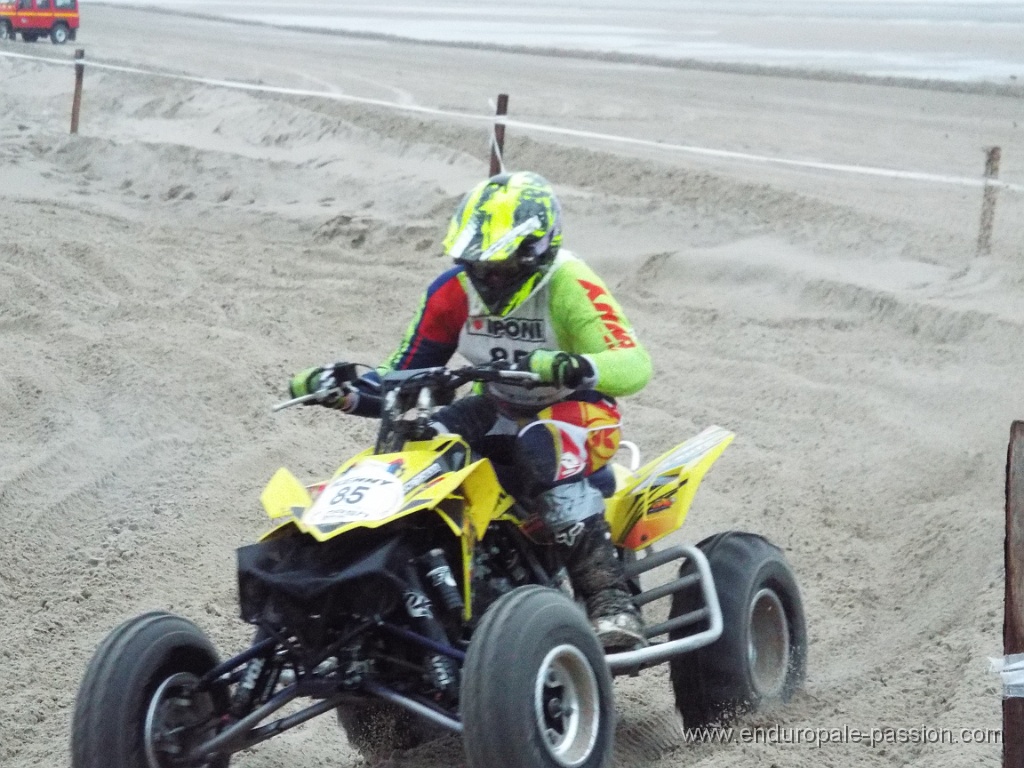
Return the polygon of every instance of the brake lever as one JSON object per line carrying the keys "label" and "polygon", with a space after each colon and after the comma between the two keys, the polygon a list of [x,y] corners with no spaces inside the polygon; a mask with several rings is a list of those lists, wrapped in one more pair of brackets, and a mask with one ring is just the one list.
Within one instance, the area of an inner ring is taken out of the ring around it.
{"label": "brake lever", "polygon": [[319,391],[295,398],[275,404],[272,408],[272,412],[277,412],[287,408],[311,402],[324,400],[333,395],[338,394],[344,394],[341,386],[323,391]]}
{"label": "brake lever", "polygon": [[514,370],[504,370],[500,372],[499,380],[502,379],[509,379],[521,381],[527,381],[541,383],[541,377],[537,374],[530,371],[521,371],[512,369]]}

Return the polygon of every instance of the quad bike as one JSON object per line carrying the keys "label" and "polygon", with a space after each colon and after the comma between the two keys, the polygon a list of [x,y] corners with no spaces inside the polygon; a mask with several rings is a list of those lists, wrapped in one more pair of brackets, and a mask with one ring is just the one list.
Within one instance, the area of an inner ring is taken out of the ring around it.
{"label": "quad bike", "polygon": [[[803,681],[807,638],[799,589],[781,551],[758,535],[735,532],[716,535],[695,546],[653,547],[682,524],[701,479],[735,435],[713,426],[642,467],[634,444],[629,467],[614,462],[590,478],[606,495],[606,515],[639,606],[670,598],[668,620],[646,626],[647,647],[604,654],[580,605],[574,601],[556,552],[499,482],[491,460],[479,456],[456,434],[433,435],[427,424],[436,404],[470,381],[536,386],[534,374],[480,366],[457,369],[435,368],[389,373],[382,381],[382,421],[376,446],[346,461],[330,479],[307,487],[283,467],[271,479],[260,499],[275,526],[257,543],[237,550],[241,617],[256,628],[252,647],[223,662],[204,633],[187,619],[157,610],[130,620],[113,630],[94,654],[80,688],[73,717],[72,768],[225,768],[231,755],[333,710],[352,745],[371,758],[450,732],[462,734],[468,768],[601,768],[611,757],[615,717],[612,678],[667,661],[678,709],[689,727],[724,721],[769,702],[786,701]],[[678,564],[678,578],[642,590],[639,575],[670,563]],[[355,366],[346,366],[342,378],[355,379]]]}

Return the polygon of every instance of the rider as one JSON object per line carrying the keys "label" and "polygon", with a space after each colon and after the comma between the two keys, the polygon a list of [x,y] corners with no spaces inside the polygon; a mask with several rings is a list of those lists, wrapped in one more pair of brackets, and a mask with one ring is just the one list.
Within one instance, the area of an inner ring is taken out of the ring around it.
{"label": "rider", "polygon": [[[466,195],[451,220],[443,248],[455,264],[430,284],[403,341],[379,372],[442,366],[457,352],[475,365],[500,360],[537,374],[547,386],[527,389],[490,383],[482,393],[463,398],[436,411],[434,425],[439,433],[457,433],[498,464],[512,465],[502,476],[519,503],[541,520],[557,544],[564,547],[566,567],[575,592],[583,597],[598,636],[605,647],[632,647],[644,643],[642,618],[632,601],[605,519],[602,494],[587,478],[607,464],[618,449],[621,419],[615,397],[639,392],[651,376],[651,363],[619,306],[599,277],[581,260],[562,247],[561,208],[550,183],[533,172],[499,174],[478,184]],[[371,395],[377,380],[371,375],[326,404],[357,415],[380,416],[380,399]],[[289,382],[293,398],[335,387],[331,366],[300,371]]]}

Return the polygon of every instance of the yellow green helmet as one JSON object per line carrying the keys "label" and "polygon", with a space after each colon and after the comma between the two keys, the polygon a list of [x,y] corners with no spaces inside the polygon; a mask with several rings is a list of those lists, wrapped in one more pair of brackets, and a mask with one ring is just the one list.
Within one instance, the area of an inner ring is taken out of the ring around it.
{"label": "yellow green helmet", "polygon": [[532,171],[497,175],[477,185],[463,198],[450,223],[444,242],[445,253],[457,263],[464,265],[468,278],[490,312],[496,315],[506,315],[530,294],[554,260],[562,242],[560,205],[549,182]]}

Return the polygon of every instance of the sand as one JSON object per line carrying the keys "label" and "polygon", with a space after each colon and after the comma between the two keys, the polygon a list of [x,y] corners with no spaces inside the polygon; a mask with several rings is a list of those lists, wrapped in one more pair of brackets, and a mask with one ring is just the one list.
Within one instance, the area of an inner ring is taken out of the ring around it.
{"label": "sand", "polygon": [[[374,423],[312,408],[271,413],[292,371],[338,358],[376,363],[395,345],[424,286],[446,265],[438,253],[447,218],[461,192],[487,174],[484,126],[320,99],[254,93],[128,73],[87,69],[80,135],[68,136],[72,69],[0,56],[0,413],[0,662],[0,765],[9,768],[68,765],[69,714],[83,669],[99,641],[122,619],[159,607],[201,623],[225,655],[242,649],[249,631],[235,616],[234,550],[267,529],[257,497],[281,464],[313,480],[371,441]],[[556,184],[565,206],[566,242],[607,278],[653,356],[657,377],[624,405],[627,435],[650,456],[715,423],[739,435],[706,479],[680,537],[691,542],[726,528],[761,532],[785,548],[804,590],[810,636],[808,684],[789,707],[745,722],[793,729],[878,728],[999,729],[1001,700],[988,657],[1001,656],[1003,481],[1009,424],[1023,417],[1024,194],[1001,191],[989,256],[976,255],[981,189],[716,158],[510,129],[505,152],[509,167],[541,171]],[[498,92],[509,92],[513,117],[551,125],[775,157],[978,177],[988,145],[1003,147],[1002,179],[1024,183],[1024,131],[1020,95],[851,82],[829,77],[720,72],[319,35],[96,6],[79,41],[91,60],[201,76],[334,92],[480,114]],[[616,766],[996,766],[998,744],[691,745],[679,734],[664,668],[616,682],[620,714]],[[322,718],[234,758],[240,768],[359,766],[332,718]],[[422,768],[462,765],[459,743],[450,739],[394,757],[392,765]],[[0,51],[69,58],[73,47],[0,42]]]}

